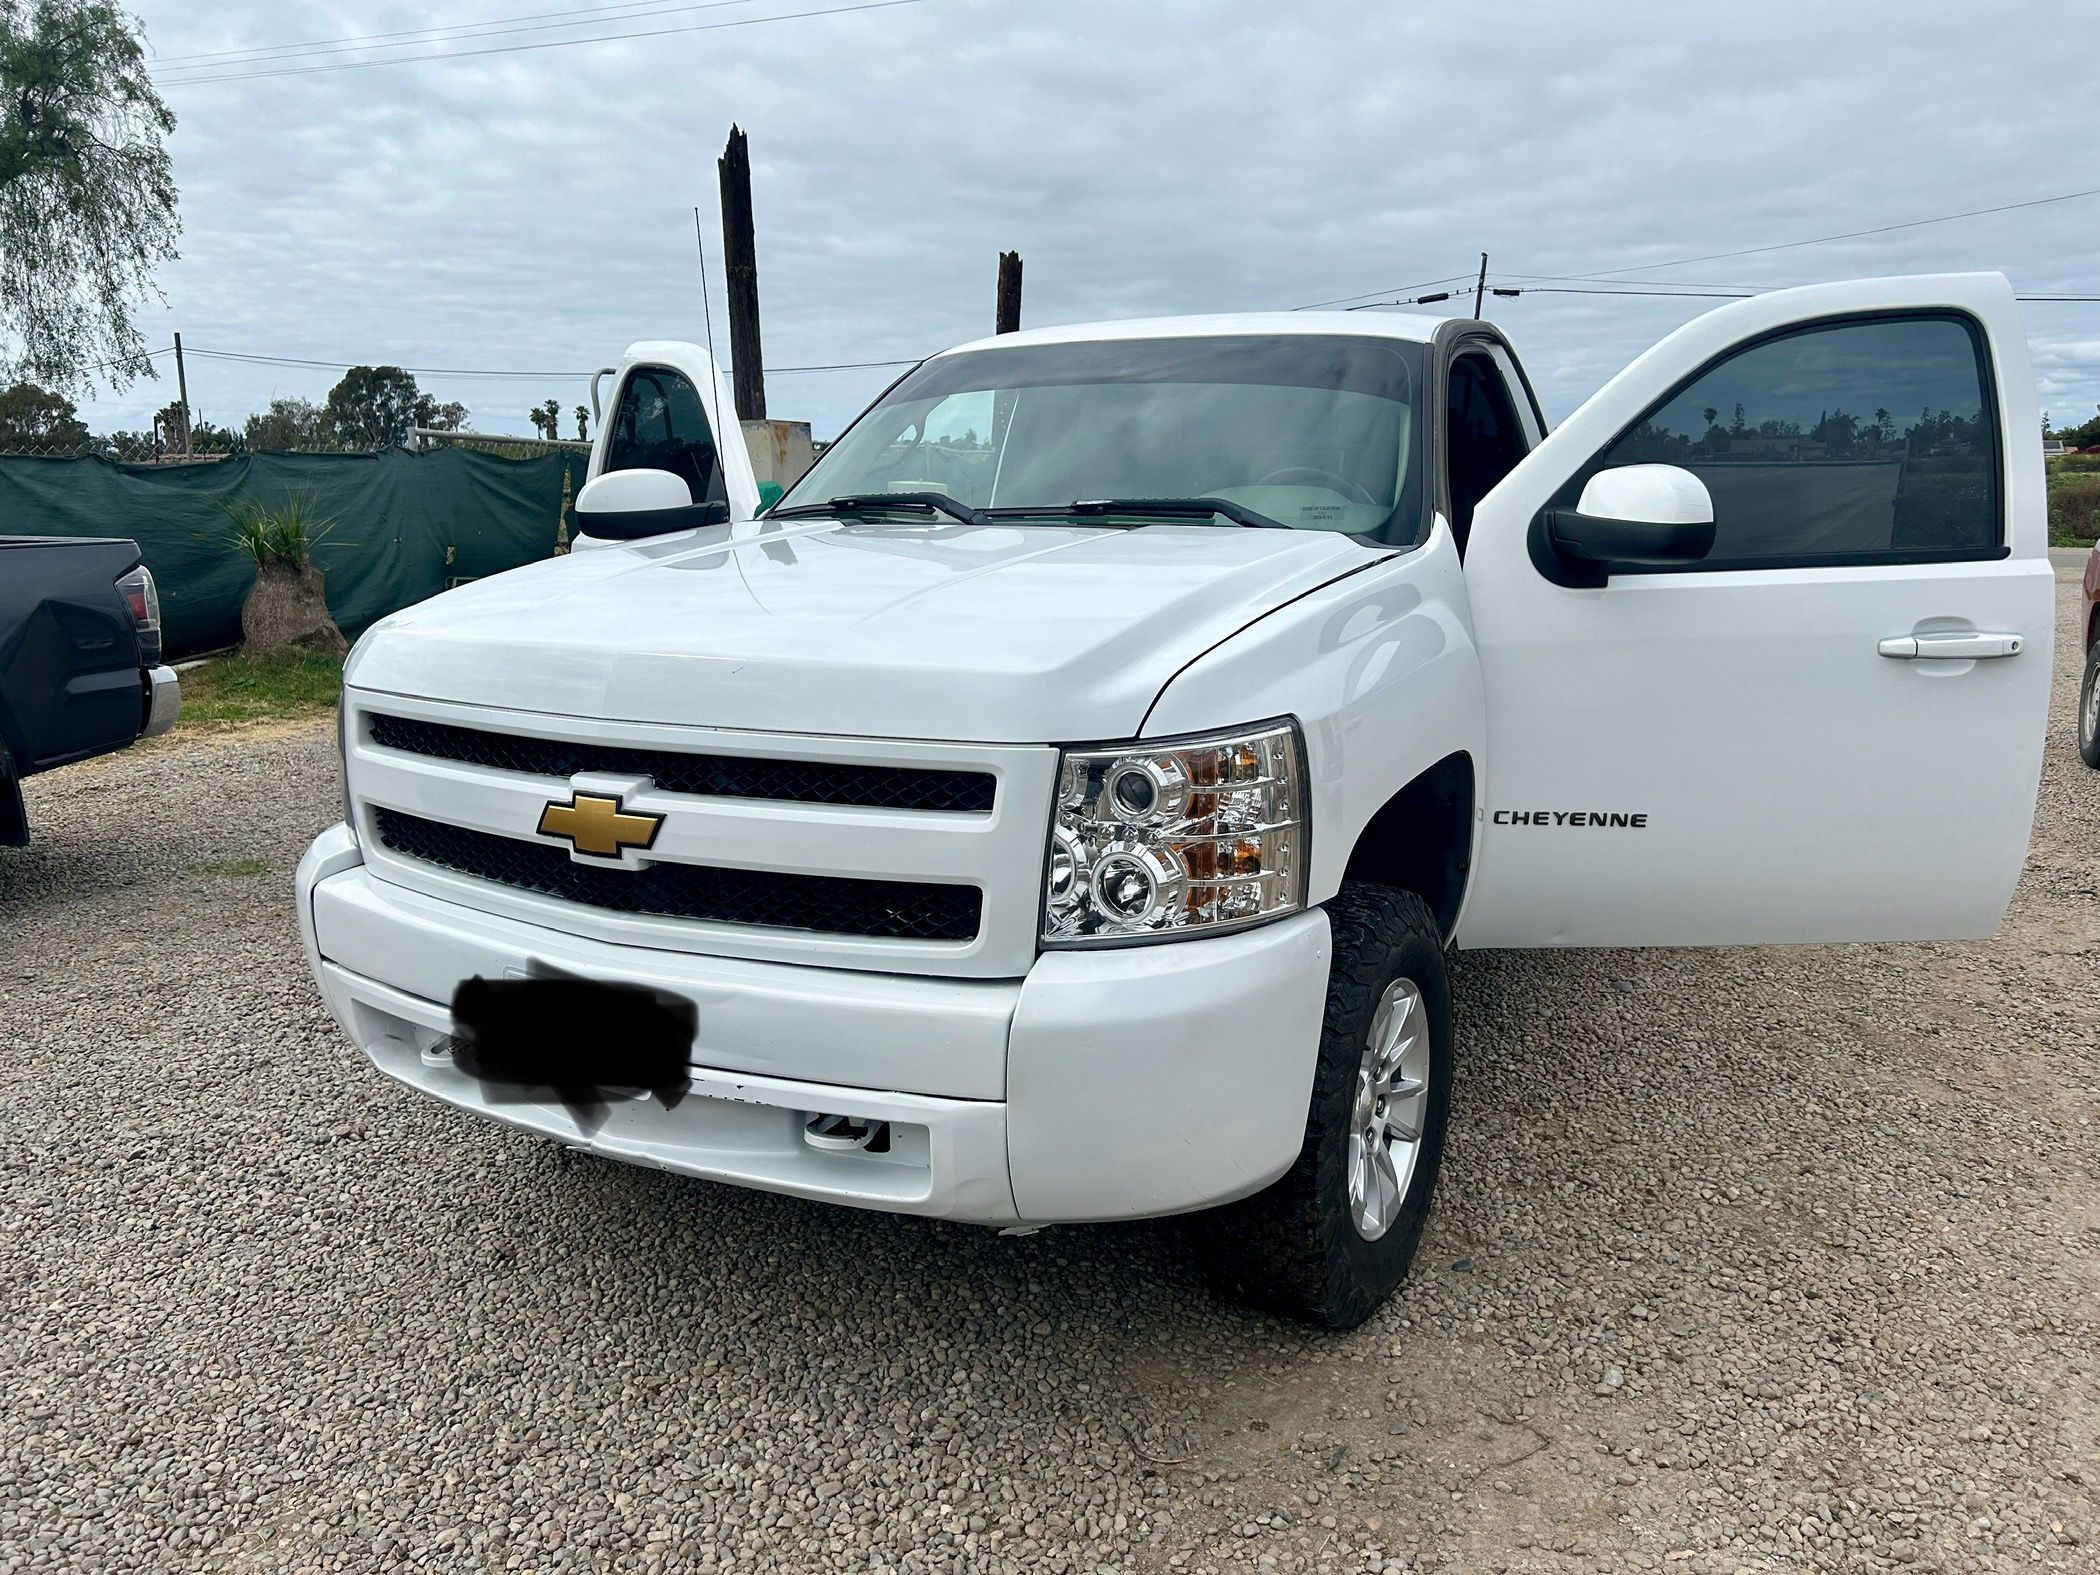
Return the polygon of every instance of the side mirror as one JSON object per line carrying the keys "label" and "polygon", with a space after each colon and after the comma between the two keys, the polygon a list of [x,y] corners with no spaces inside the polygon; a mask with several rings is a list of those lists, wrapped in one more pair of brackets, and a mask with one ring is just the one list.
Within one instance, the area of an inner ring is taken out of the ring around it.
{"label": "side mirror", "polygon": [[1666,464],[1637,464],[1606,469],[1591,476],[1574,510],[1550,510],[1546,516],[1546,531],[1555,553],[1566,561],[1603,570],[1615,565],[1666,566],[1698,561],[1710,553],[1715,537],[1711,498],[1703,482],[1689,470]]}
{"label": "side mirror", "polygon": [[653,469],[631,469],[604,473],[585,484],[574,501],[576,528],[583,535],[622,540],[632,540],[727,522],[729,505],[721,500],[695,504],[686,481],[673,472]]}

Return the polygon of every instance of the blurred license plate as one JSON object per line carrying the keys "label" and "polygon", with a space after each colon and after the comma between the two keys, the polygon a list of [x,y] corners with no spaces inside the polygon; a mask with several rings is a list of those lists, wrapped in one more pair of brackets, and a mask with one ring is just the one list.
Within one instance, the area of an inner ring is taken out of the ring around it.
{"label": "blurred license plate", "polygon": [[698,1011],[688,999],[645,986],[589,980],[534,963],[525,978],[471,978],[459,984],[452,1002],[455,1065],[481,1080],[492,1096],[502,1091],[640,1089],[669,1096],[686,1091]]}

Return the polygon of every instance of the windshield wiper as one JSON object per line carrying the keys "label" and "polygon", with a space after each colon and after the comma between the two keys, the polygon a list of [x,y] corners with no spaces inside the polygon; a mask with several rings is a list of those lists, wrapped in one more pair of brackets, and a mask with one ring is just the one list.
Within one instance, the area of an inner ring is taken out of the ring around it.
{"label": "windshield wiper", "polygon": [[986,514],[940,491],[909,492],[855,494],[831,498],[824,503],[772,509],[764,517],[770,519],[827,516],[852,517],[887,511],[899,511],[930,514],[940,513],[966,524],[985,525],[991,523]]}
{"label": "windshield wiper", "polygon": [[1223,498],[1161,498],[1157,499],[1113,499],[1079,500],[1067,505],[1025,506],[995,508],[982,511],[989,519],[1026,516],[1043,517],[1084,517],[1116,516],[1168,519],[1223,517],[1242,527],[1289,529],[1287,524]]}

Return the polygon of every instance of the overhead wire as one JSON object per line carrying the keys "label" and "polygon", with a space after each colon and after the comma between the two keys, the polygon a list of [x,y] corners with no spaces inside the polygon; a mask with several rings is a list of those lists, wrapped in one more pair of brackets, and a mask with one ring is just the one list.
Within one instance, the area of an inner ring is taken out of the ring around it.
{"label": "overhead wire", "polygon": [[[339,371],[355,364],[375,365],[384,363],[281,356],[185,345],[185,355],[232,362]],[[564,370],[518,370],[478,368],[401,366],[400,370],[421,376],[469,377],[526,381],[553,379],[583,379],[593,375],[592,371]],[[902,359],[764,367],[765,375],[778,375],[895,368],[916,365],[921,357]]]}
{"label": "overhead wire", "polygon": [[297,52],[360,47],[385,47],[390,40],[438,35],[465,35],[510,24],[564,17],[584,17],[601,20],[622,20],[604,15],[609,12],[653,9],[669,4],[671,0],[608,0],[604,3],[566,6],[558,9],[464,23],[443,24],[371,34],[345,36],[172,55],[154,55],[147,64],[154,68],[201,62],[221,63]]}
{"label": "overhead wire", "polygon": [[[1664,262],[1629,264],[1573,276],[1510,272],[1499,276],[1507,282],[1521,284],[1540,279],[1571,283],[1611,282],[1628,273],[1645,273],[1703,262],[1755,255],[1873,236],[1959,220],[2056,204],[2100,195],[2100,186],[2032,199],[1882,225],[1854,231],[1674,259]],[[1471,271],[1446,278],[1364,292],[1292,308],[1299,311],[1360,301],[1369,305],[1422,304],[1418,301],[1380,302],[1370,298],[1474,279]],[[1628,284],[1649,284],[1668,288],[1674,282],[1661,280],[1624,280]],[[1742,287],[1706,286],[1711,290],[1732,292]]]}
{"label": "overhead wire", "polygon": [[[430,36],[410,37],[403,33],[401,42],[370,42],[362,38],[321,41],[305,45],[272,46],[277,53],[248,56],[243,51],[206,64],[172,65],[165,61],[153,63],[153,75],[165,84],[216,79],[216,73],[236,67],[269,65],[273,68],[287,62],[358,51],[402,50],[516,34],[598,26],[611,22],[639,21],[656,17],[760,4],[763,0],[688,0],[674,5],[670,0],[627,0],[621,8],[627,15],[594,14],[554,21],[535,21],[524,18],[504,19],[517,25],[476,24],[461,28],[418,30]],[[403,56],[399,59],[443,58],[442,52],[428,56]],[[563,13],[541,13],[552,17]],[[376,58],[371,64],[386,63]]]}
{"label": "overhead wire", "polygon": [[1650,272],[1703,262],[1735,258],[1880,235],[1959,220],[2056,204],[2100,195],[2100,186],[2061,194],[1870,227],[1860,230],[1674,259],[1666,262],[1630,264],[1615,268],[1597,270],[1579,277],[1585,281],[1606,279],[1627,273]]}
{"label": "overhead wire", "polygon": [[1367,297],[1409,290],[1425,289],[1438,285],[1458,282],[1474,278],[1474,273],[1470,270],[1463,273],[1411,284],[1378,289],[1306,304],[1290,309],[1294,311],[1313,310],[1363,300]]}
{"label": "overhead wire", "polygon": [[662,28],[599,34],[581,38],[548,39],[414,55],[404,55],[192,76],[177,76],[169,80],[170,87],[369,69],[391,66],[467,60],[487,56],[539,51],[615,41],[655,38],[763,25],[773,23],[895,8],[926,3],[926,0],[859,0],[853,3],[776,14]]}

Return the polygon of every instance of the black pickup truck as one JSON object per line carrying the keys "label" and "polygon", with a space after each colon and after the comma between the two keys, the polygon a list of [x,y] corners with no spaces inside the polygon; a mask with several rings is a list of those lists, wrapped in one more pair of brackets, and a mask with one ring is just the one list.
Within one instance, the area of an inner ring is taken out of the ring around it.
{"label": "black pickup truck", "polygon": [[135,542],[119,539],[0,537],[0,845],[26,845],[29,832],[19,779],[41,771],[119,749],[172,727],[179,710],[180,688],[174,670],[163,665],[159,600]]}

